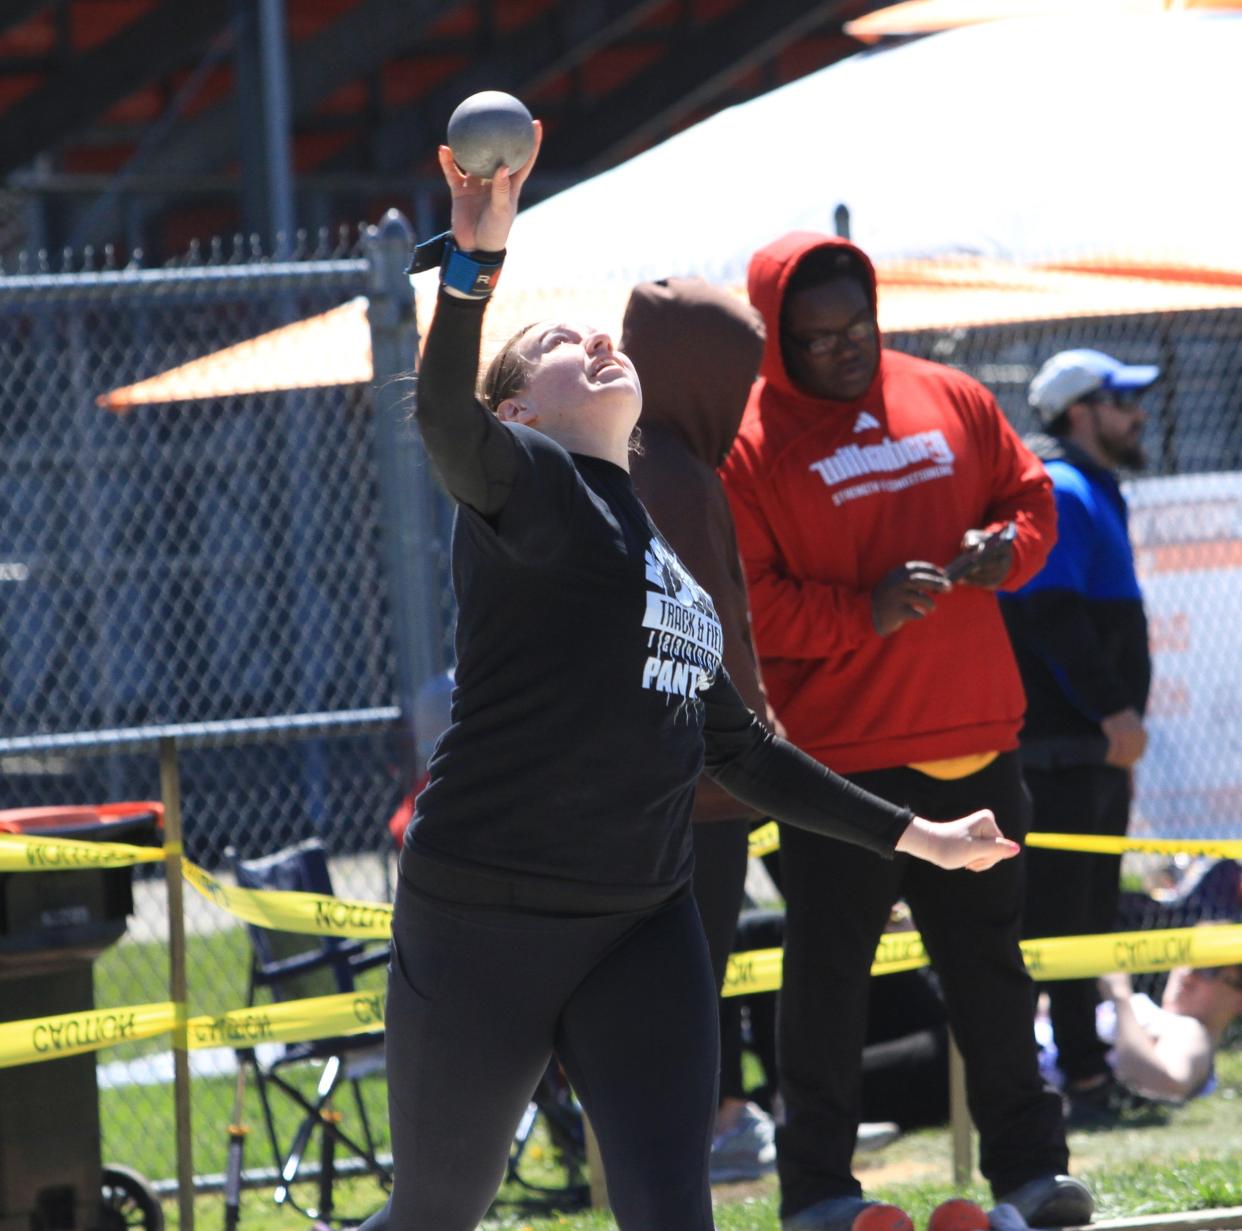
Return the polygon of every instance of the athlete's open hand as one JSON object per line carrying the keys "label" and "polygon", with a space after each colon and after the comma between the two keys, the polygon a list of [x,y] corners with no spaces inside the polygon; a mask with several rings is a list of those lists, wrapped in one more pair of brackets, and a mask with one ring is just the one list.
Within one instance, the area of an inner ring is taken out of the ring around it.
{"label": "athlete's open hand", "polygon": [[977,872],[986,871],[1002,860],[1016,856],[1020,850],[1019,844],[1005,837],[997,825],[992,811],[985,809],[959,819],[945,822],[932,822],[916,816],[895,847],[900,852],[907,853],[947,870],[965,869]]}
{"label": "athlete's open hand", "polygon": [[910,620],[921,619],[934,610],[935,596],[951,590],[951,583],[943,570],[931,563],[923,561],[912,561],[901,565],[884,575],[873,590],[871,598],[873,625],[880,636],[888,636]]}
{"label": "athlete's open hand", "polygon": [[438,153],[439,162],[452,196],[451,216],[453,240],[464,253],[478,250],[492,252],[504,249],[516,214],[521,190],[537,160],[542,138],[541,121],[534,120],[534,146],[528,161],[519,169],[502,168],[489,180],[466,174],[458,168],[448,145],[440,145]]}

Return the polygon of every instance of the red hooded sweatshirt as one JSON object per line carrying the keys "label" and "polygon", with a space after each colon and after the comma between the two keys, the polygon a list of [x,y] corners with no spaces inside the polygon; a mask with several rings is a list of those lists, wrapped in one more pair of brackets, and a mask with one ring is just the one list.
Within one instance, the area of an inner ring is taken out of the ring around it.
{"label": "red hooded sweatshirt", "polygon": [[734,446],[722,468],[749,585],[754,635],[769,698],[791,741],[839,772],[850,773],[1015,749],[1025,706],[1022,686],[994,593],[962,584],[936,599],[936,611],[882,639],[872,627],[871,591],[884,574],[908,560],[927,560],[943,566],[958,554],[965,531],[1015,522],[1014,565],[1002,588],[1015,590],[1039,570],[1055,539],[1055,508],[1050,481],[1038,459],[1021,443],[990,394],[972,378],[952,369],[884,348],[869,390],[857,400],[842,402],[810,396],[794,385],[782,358],[780,319],[786,285],[796,265],[811,249],[835,244],[851,249],[869,273],[875,303],[875,273],[866,255],[844,241],[810,233],[792,233],[756,253],[749,266],[749,295],[767,325],[764,358]]}

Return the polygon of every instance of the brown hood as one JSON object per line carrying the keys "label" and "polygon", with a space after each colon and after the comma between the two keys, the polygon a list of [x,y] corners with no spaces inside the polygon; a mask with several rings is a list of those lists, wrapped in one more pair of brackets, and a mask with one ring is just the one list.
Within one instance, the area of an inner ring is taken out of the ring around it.
{"label": "brown hood", "polygon": [[[698,279],[677,278],[637,285],[626,309],[621,346],[636,366],[643,388],[643,452],[630,459],[634,488],[661,534],[713,601],[722,625],[724,666],[746,704],[762,716],[769,713],[750,634],[747,593],[729,505],[717,471],[738,430],[763,349],[763,330],[757,314],[746,304]],[[755,810],[733,799],[706,776],[700,780],[692,816],[695,821],[754,818]]]}
{"label": "brown hood", "polygon": [[624,317],[620,348],[634,362],[642,385],[643,403],[640,427],[664,427],[684,438],[694,455],[713,468],[721,464],[737,432],[763,348],[763,328],[753,308],[699,278],[670,278],[637,285],[631,294]]}
{"label": "brown hood", "polygon": [[766,329],[766,343],[760,370],[760,377],[777,392],[795,399],[812,401],[822,409],[825,399],[811,398],[795,385],[785,366],[780,340],[781,313],[787,286],[796,267],[807,254],[819,248],[834,248],[848,251],[855,256],[869,277],[871,305],[874,311],[877,303],[877,286],[874,265],[863,251],[846,240],[817,233],[800,231],[788,233],[755,253],[748,266],[748,291],[751,302],[761,315]]}

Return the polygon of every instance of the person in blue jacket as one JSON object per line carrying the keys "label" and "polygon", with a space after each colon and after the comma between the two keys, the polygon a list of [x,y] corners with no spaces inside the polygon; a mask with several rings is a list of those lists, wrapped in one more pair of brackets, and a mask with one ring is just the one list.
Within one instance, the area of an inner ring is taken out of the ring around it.
{"label": "person in blue jacket", "polygon": [[[1034,831],[1121,835],[1127,830],[1132,791],[1132,770],[1147,746],[1144,717],[1151,677],[1147,624],[1128,532],[1127,507],[1116,472],[1144,468],[1142,395],[1161,374],[1155,365],[1131,366],[1096,350],[1080,349],[1057,353],[1042,366],[1029,387],[1029,401],[1045,430],[1026,442],[1043,459],[1053,482],[1058,515],[1058,540],[1041,572],[1020,590],[1001,600],[1028,699],[1028,712],[1020,738],[1024,776],[1034,801]],[[1031,849],[1027,854],[1028,887],[1023,934],[1028,937],[1098,933],[1115,929],[1119,897],[1119,856]],[[1093,979],[1046,983],[1052,1027],[1065,1077],[1070,1122],[1098,1119],[1115,1104],[1114,1079],[1095,1027],[1098,992]]]}

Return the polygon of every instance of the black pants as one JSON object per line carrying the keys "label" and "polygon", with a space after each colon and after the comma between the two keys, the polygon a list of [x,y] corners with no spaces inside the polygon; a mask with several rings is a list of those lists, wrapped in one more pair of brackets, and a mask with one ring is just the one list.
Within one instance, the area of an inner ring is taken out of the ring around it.
{"label": "black pants", "polygon": [[[1023,857],[1005,861],[986,873],[946,872],[900,855],[888,862],[866,851],[782,826],[782,871],[787,914],[779,1060],[787,1120],[777,1135],[783,1218],[829,1196],[859,1194],[850,1166],[861,1109],[861,1057],[865,1038],[870,964],[893,902],[906,898],[939,978],[953,1032],[966,1062],[969,1106],[981,1138],[980,1168],[998,1196],[1033,1177],[1066,1170],[1068,1158],[1059,1099],[1042,1088],[1031,1021],[1032,989],[1018,947],[1023,891]],[[1015,754],[1004,754],[974,776],[942,783],[905,767],[854,775],[856,783],[929,819],[949,819],[985,806],[993,809],[1004,833],[1019,840],[1028,829],[1029,805]]]}
{"label": "black pants", "polygon": [[[1119,904],[1120,856],[1030,848],[1027,855],[1027,891],[1023,937],[1039,937],[1101,933],[1116,930]],[[1119,836],[1127,831],[1131,797],[1130,776],[1127,770],[1103,765],[1082,765],[1049,770],[1026,769],[1025,778],[1033,800],[1033,830]],[[1041,983],[1041,989],[1049,994],[1051,1024],[1057,1046],[1059,1066],[1070,1083],[1108,1074],[1107,1048],[1096,1032],[1097,987],[1094,978]]]}
{"label": "black pants", "polygon": [[[692,829],[695,862],[693,892],[702,920],[717,988],[722,987],[728,958],[734,947],[739,914],[743,903],[748,859],[748,840],[752,822],[744,819],[696,823]],[[720,1000],[720,1097],[745,1098],[741,1069],[742,1035],[740,1007],[734,997]]]}
{"label": "black pants", "polygon": [[616,1222],[625,1231],[711,1231],[713,1225],[707,1169],[716,1098],[716,994],[698,914],[689,892],[655,910],[602,916],[568,917],[445,903],[401,883],[396,897],[386,1039],[395,1182],[388,1204],[367,1225],[411,1231],[474,1231],[496,1195],[521,1115],[553,1053],[564,1067],[597,1133]]}
{"label": "black pants", "polygon": [[[863,1121],[893,1121],[905,1130],[942,1124],[948,1119],[948,1034],[945,1009],[936,978],[928,969],[873,976],[870,982],[866,1043],[862,1056],[860,1115]],[[771,1083],[778,1081],[776,1050],[776,991],[731,998],[744,1006],[750,1025],[752,1046]],[[784,940],[784,914],[776,911],[745,911],[738,927],[738,950],[780,948]]]}

